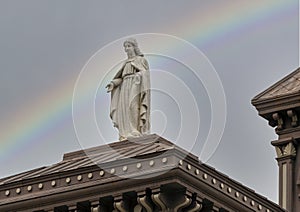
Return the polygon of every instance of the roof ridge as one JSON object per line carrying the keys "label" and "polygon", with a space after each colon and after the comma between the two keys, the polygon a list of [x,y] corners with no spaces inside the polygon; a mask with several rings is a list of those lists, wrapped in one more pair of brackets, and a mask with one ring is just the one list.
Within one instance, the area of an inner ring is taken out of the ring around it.
{"label": "roof ridge", "polygon": [[127,147],[131,145],[146,145],[144,144],[159,142],[170,145],[172,143],[161,137],[156,134],[149,134],[151,135],[146,135],[141,137],[135,138],[129,138],[126,140],[118,141],[106,144],[103,144],[98,146],[85,149],[78,150],[66,153],[63,156],[63,161],[70,160],[81,157],[86,157],[87,153],[90,154],[88,155],[93,154],[94,151],[96,153],[95,154],[100,151],[104,151],[107,152],[111,151],[115,151],[118,149],[122,149]]}

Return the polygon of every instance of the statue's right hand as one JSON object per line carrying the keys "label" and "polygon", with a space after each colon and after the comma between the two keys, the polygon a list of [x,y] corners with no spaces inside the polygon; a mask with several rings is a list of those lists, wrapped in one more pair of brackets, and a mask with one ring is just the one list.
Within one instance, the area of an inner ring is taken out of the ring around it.
{"label": "statue's right hand", "polygon": [[108,84],[105,88],[107,88],[107,91],[108,93],[112,91],[114,87],[114,84],[112,82]]}

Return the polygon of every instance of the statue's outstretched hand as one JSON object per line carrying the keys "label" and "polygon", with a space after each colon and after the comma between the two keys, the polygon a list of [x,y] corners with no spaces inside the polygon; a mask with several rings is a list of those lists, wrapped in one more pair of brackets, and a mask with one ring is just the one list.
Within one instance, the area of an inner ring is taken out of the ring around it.
{"label": "statue's outstretched hand", "polygon": [[108,84],[105,88],[107,88],[107,91],[108,93],[112,91],[114,87],[114,84],[112,82]]}

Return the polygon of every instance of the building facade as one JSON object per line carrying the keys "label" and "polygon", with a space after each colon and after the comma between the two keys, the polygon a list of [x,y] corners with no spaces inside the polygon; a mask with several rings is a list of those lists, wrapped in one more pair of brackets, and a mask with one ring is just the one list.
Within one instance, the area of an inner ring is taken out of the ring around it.
{"label": "building facade", "polygon": [[251,211],[276,212],[285,211],[281,207],[211,167],[200,162],[196,156],[189,153],[163,138],[154,134],[136,139],[116,142],[111,144],[65,154],[62,161],[51,166],[43,167],[0,180],[0,211],[33,211],[38,212],[45,211],[50,212],[68,211],[93,212],[98,211],[105,212],[118,211],[122,212],[179,211],[199,211],[203,212],[210,211],[220,212],[235,211]]}
{"label": "building facade", "polygon": [[300,68],[299,68],[252,99],[252,103],[256,108],[261,116],[267,120],[270,126],[275,128],[275,131],[278,136],[277,140],[270,142],[275,147],[279,169],[279,204],[284,208],[292,212],[296,212],[300,211],[300,155],[298,154],[300,146],[299,144],[300,138],[299,111],[300,113]]}

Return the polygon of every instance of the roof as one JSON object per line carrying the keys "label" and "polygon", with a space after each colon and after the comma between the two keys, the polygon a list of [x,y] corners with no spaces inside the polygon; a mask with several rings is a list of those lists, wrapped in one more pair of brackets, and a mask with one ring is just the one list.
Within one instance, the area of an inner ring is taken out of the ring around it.
{"label": "roof", "polygon": [[288,95],[299,92],[300,90],[300,68],[298,68],[290,74],[285,77],[270,87],[253,98],[253,101],[256,101],[265,99],[269,99],[278,97]]}
{"label": "roof", "polygon": [[[68,193],[73,202],[77,198],[90,195],[111,195],[112,192],[119,192],[123,187],[128,190],[128,185],[131,189],[136,186],[151,188],[159,185],[159,183],[179,183],[184,186],[190,188],[192,192],[198,191],[209,198],[216,199],[227,204],[231,202],[237,205],[236,208],[242,208],[246,211],[284,211],[281,207],[252,190],[209,166],[200,162],[197,157],[193,155],[169,141],[157,135],[154,134],[138,138],[121,141],[88,149],[72,152],[64,154],[63,160],[55,164],[43,167],[1,179],[0,180],[0,210],[24,208],[26,202],[26,207],[36,201],[40,204],[43,199],[45,205],[51,202],[58,201],[54,195],[62,195],[66,199],[66,193]],[[52,198],[50,202],[47,198]]]}
{"label": "roof", "polygon": [[36,178],[53,174],[57,173],[66,172],[74,170],[88,167],[93,166],[97,164],[103,164],[124,159],[125,158],[133,158],[139,156],[148,155],[152,153],[162,152],[170,149],[179,148],[170,142],[163,138],[156,135],[151,135],[143,138],[138,139],[139,143],[135,142],[137,139],[134,138],[120,142],[116,142],[104,145],[83,150],[76,151],[64,154],[62,161],[52,165],[39,168],[29,171],[12,176],[0,179],[0,185],[2,185],[20,181],[30,180]]}
{"label": "roof", "polygon": [[[295,109],[296,108],[300,108],[300,68],[297,69],[270,87],[253,98],[251,102],[256,108],[261,116],[268,120],[270,125],[274,127],[276,125],[274,121],[273,115],[277,117],[277,115],[285,115],[286,111]],[[289,111],[290,115],[296,111]],[[284,114],[279,114],[282,112]],[[278,130],[281,128],[279,126]]]}

